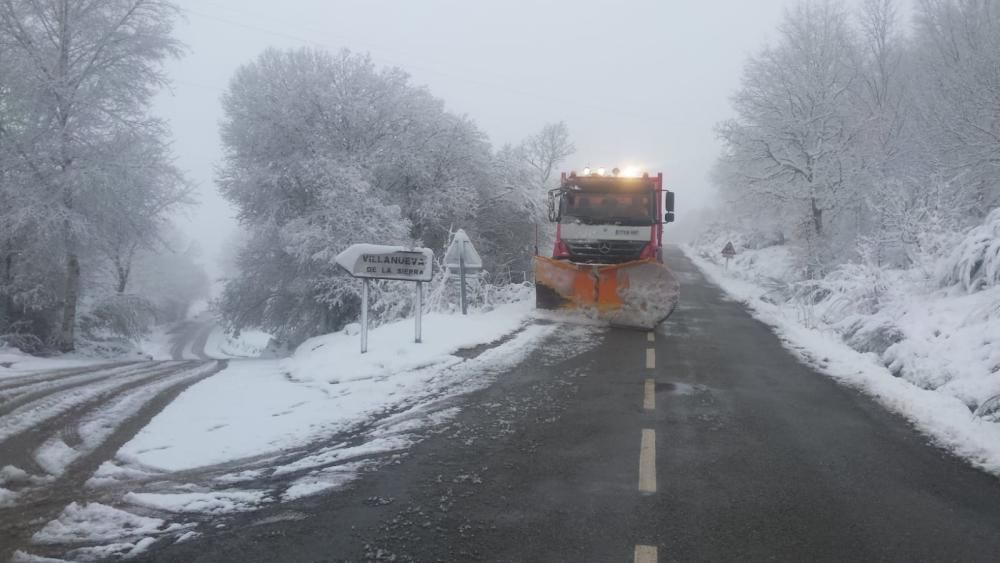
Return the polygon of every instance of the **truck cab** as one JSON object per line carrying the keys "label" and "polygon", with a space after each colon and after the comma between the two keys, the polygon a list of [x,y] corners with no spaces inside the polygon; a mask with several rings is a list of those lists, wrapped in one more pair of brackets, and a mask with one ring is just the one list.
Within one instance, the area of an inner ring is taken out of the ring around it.
{"label": "truck cab", "polygon": [[533,263],[537,307],[541,309],[585,311],[587,316],[609,321],[610,325],[650,330],[671,314],[679,300],[679,283],[663,262],[661,249],[663,225],[674,220],[674,193],[664,190],[662,174],[623,174],[615,168],[610,175],[585,169],[583,174],[562,174],[559,188],[549,191],[548,218],[557,224],[556,234],[552,257],[535,256]]}
{"label": "truck cab", "polygon": [[582,176],[573,172],[562,175],[560,187],[549,192],[549,219],[558,224],[552,258],[583,264],[616,264],[645,259],[657,259],[662,242],[662,224],[673,220],[673,193],[668,191],[666,201],[663,196],[662,174],[652,177],[647,174],[628,176],[620,174],[616,168],[610,175],[585,170]]}

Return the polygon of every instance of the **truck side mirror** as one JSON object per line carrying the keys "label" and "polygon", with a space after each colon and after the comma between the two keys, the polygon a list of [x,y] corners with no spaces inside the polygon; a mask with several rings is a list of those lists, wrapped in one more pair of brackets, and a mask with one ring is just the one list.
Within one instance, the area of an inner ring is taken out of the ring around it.
{"label": "truck side mirror", "polygon": [[671,223],[675,221],[675,213],[673,212],[666,212],[664,216],[664,222],[667,223]]}
{"label": "truck side mirror", "polygon": [[669,223],[674,222],[675,218],[675,196],[674,192],[670,191],[666,191],[665,196],[665,209],[664,222]]}
{"label": "truck side mirror", "polygon": [[559,208],[562,198],[557,196],[557,190],[548,191],[548,207],[547,214],[549,222],[558,222],[560,213],[559,214]]}

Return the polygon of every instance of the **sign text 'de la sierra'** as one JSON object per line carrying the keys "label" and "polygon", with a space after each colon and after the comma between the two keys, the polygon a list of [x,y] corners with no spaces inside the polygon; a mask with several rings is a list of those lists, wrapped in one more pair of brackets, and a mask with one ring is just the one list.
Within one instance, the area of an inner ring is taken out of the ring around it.
{"label": "sign text 'de la sierra'", "polygon": [[336,256],[336,263],[354,277],[362,278],[385,279],[405,281],[430,281],[432,277],[433,261],[433,251],[425,248],[414,248],[410,249],[402,247],[366,244],[355,244]]}

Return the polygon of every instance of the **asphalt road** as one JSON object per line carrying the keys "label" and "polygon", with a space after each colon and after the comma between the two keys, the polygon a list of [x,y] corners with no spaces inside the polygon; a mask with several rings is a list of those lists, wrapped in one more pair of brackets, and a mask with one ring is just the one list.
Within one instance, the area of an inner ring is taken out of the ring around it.
{"label": "asphalt road", "polygon": [[799,363],[767,328],[709,284],[677,250],[669,250],[666,258],[682,281],[681,306],[655,334],[618,330],[598,332],[599,343],[578,355],[553,359],[548,342],[489,388],[463,398],[463,413],[411,450],[401,461],[366,475],[347,489],[227,520],[217,533],[149,553],[154,561],[638,561],[997,561],[1000,557],[1000,482],[931,445],[905,422],[868,399]]}

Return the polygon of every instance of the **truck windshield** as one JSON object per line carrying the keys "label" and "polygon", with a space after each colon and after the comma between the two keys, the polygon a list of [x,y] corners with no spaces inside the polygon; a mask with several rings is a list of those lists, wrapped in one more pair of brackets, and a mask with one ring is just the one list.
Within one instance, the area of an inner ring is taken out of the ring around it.
{"label": "truck windshield", "polygon": [[653,192],[636,193],[604,192],[568,192],[561,198],[561,220],[592,224],[608,224],[642,226],[654,224],[655,209]]}

